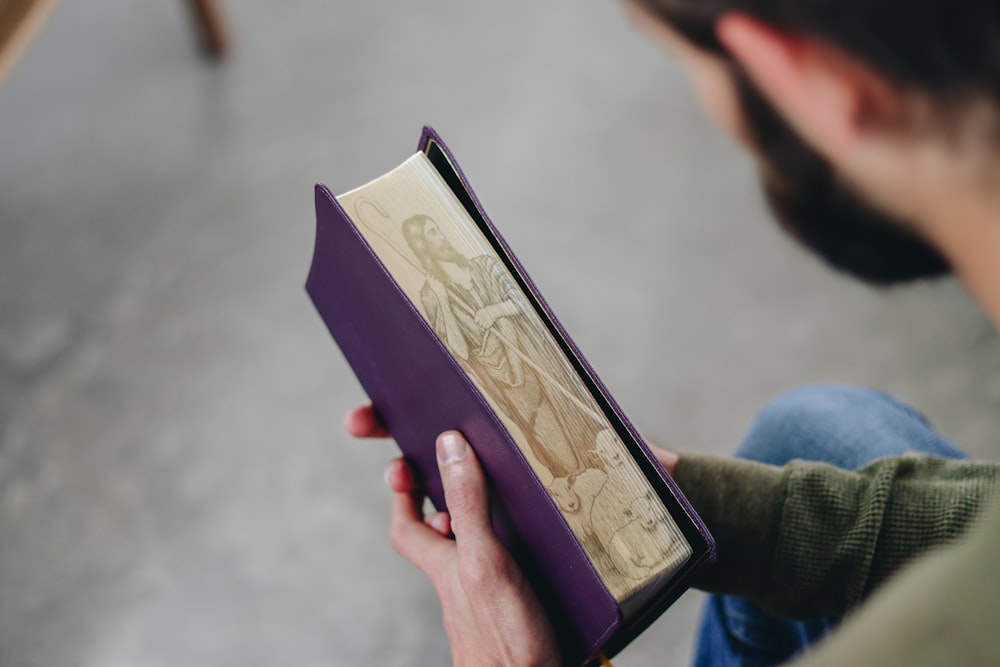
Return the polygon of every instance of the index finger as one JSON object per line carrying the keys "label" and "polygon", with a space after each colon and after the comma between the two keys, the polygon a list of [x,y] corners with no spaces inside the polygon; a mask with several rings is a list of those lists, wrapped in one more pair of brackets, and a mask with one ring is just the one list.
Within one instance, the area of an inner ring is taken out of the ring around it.
{"label": "index finger", "polygon": [[359,438],[386,438],[391,436],[373,406],[369,404],[349,412],[345,419],[345,429],[353,436]]}

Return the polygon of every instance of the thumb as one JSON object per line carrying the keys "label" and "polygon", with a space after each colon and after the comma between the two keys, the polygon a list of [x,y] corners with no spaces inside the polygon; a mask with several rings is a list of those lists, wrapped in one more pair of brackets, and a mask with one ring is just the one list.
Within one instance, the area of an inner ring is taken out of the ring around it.
{"label": "thumb", "polygon": [[463,436],[458,431],[448,431],[437,437],[436,450],[446,502],[451,519],[452,531],[461,548],[492,546],[496,541],[490,521],[488,493],[485,477],[474,453]]}

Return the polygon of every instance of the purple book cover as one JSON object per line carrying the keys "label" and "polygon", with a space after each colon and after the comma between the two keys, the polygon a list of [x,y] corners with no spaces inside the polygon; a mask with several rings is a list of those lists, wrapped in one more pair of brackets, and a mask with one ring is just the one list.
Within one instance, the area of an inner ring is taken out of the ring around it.
{"label": "purple book cover", "polygon": [[432,129],[425,127],[419,146],[503,258],[529,299],[580,374],[694,551],[665,587],[625,617],[557,505],[495,410],[410,300],[326,186],[316,186],[317,233],[314,255],[306,290],[357,377],[423,485],[436,508],[446,510],[436,463],[434,443],[438,433],[454,428],[464,433],[477,453],[492,487],[494,527],[539,594],[557,631],[567,665],[589,663],[599,650],[611,657],[656,619],[689,585],[698,570],[715,559],[714,542],[698,516],[656,460],[553,315],[512,253],[490,222],[450,152]]}

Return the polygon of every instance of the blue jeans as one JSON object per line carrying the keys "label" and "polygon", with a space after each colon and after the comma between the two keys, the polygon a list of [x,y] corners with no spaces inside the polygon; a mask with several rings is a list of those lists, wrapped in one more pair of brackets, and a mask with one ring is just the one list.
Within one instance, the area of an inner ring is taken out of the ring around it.
{"label": "blue jeans", "polygon": [[[780,466],[793,459],[821,461],[846,469],[857,469],[878,458],[916,452],[951,458],[966,458],[961,450],[934,431],[926,419],[912,408],[888,395],[871,390],[840,386],[816,385],[792,390],[777,397],[759,413],[735,456]],[[747,600],[730,596],[710,595],[707,599],[695,650],[694,663],[697,667],[735,666],[757,667],[785,662],[819,639],[839,622],[836,618],[799,622],[773,616]]]}

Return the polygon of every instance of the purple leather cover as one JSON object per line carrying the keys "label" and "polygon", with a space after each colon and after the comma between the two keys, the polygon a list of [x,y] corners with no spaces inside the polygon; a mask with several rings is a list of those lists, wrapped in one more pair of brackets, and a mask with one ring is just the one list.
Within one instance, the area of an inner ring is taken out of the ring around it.
{"label": "purple leather cover", "polygon": [[[609,655],[617,651],[643,629],[682,592],[701,565],[714,559],[714,545],[708,532],[679,490],[645,446],[642,451],[655,472],[654,486],[665,484],[679,502],[689,531],[696,537],[695,555],[666,592],[623,634],[621,610],[598,576],[555,503],[495,413],[400,288],[325,186],[316,186],[317,236],[314,256],[306,289],[363,387],[439,511],[446,509],[435,457],[434,441],[440,432],[454,428],[464,433],[477,453],[493,490],[493,524],[502,542],[512,552],[540,596],[559,635],[566,664],[581,664],[603,647]],[[443,149],[486,223],[492,227],[450,153],[432,129],[425,128],[418,148],[423,151],[432,140]],[[587,370],[638,443],[642,440],[587,364]],[[586,363],[543,301],[542,307],[582,363]]]}

